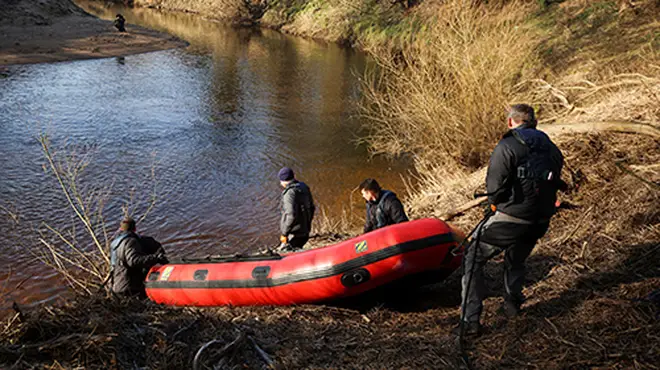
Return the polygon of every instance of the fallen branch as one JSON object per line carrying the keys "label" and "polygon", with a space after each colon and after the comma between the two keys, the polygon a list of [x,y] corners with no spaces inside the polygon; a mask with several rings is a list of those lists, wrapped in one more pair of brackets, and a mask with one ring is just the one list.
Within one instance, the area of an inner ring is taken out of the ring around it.
{"label": "fallen branch", "polygon": [[656,138],[660,138],[660,128],[647,124],[624,121],[606,121],[602,122],[592,122],[569,124],[551,124],[539,125],[539,129],[552,137],[567,134],[595,132],[599,132],[603,131],[627,133],[642,134]]}
{"label": "fallen branch", "polygon": [[440,216],[439,219],[444,221],[448,221],[462,214],[468,210],[478,206],[489,199],[485,197],[479,197],[473,200],[458,207],[451,211]]}
{"label": "fallen branch", "polygon": [[651,181],[644,178],[627,168],[623,165],[623,161],[616,161],[615,164],[619,168],[626,173],[631,175],[644,183],[649,185],[658,189],[660,188],[660,184]]}

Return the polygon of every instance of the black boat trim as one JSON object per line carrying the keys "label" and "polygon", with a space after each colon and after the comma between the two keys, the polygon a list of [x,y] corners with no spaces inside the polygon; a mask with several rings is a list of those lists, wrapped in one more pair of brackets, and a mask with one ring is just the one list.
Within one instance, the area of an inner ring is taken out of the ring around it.
{"label": "black boat trim", "polygon": [[[273,287],[312,280],[321,279],[341,274],[402,254],[449,243],[456,243],[452,232],[397,244],[341,263],[336,265],[307,271],[298,271],[288,274],[271,278],[263,278],[236,280],[176,281],[146,281],[145,284],[147,289],[216,289],[239,288],[256,288]],[[444,257],[440,261],[445,262]],[[450,247],[446,251],[449,253]]]}
{"label": "black boat trim", "polygon": [[245,255],[241,254],[227,255],[222,255],[214,256],[210,255],[205,257],[191,258],[187,257],[179,258],[175,258],[169,262],[169,265],[189,264],[222,263],[244,262],[257,261],[269,261],[280,260],[286,257],[273,252],[270,254],[265,254]]}

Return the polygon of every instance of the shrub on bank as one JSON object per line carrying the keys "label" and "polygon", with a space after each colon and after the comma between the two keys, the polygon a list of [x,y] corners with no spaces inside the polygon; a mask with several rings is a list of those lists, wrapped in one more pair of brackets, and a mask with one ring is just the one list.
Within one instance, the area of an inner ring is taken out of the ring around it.
{"label": "shrub on bank", "polygon": [[371,134],[368,140],[376,152],[396,154],[411,152],[426,159],[431,158],[446,166],[477,167],[484,163],[489,150],[503,130],[501,118],[513,96],[513,88],[519,80],[524,66],[532,58],[535,32],[523,23],[530,7],[515,1],[502,7],[466,6],[465,1],[449,1],[422,22],[429,26],[417,35],[412,42],[402,45],[398,52],[392,53],[391,48],[372,48],[372,53],[378,64],[365,85],[366,101],[364,112],[374,123],[369,126]]}

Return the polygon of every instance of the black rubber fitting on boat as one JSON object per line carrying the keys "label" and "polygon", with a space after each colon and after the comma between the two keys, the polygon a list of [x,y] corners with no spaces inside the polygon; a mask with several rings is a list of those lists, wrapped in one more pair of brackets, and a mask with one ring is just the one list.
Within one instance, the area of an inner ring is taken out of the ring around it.
{"label": "black rubber fitting on boat", "polygon": [[197,281],[205,281],[208,274],[208,270],[196,270],[193,275],[193,279]]}
{"label": "black rubber fitting on boat", "polygon": [[371,276],[368,270],[363,268],[350,271],[343,274],[341,278],[341,283],[346,287],[352,287],[363,283],[369,280]]}
{"label": "black rubber fitting on boat", "polygon": [[252,272],[252,277],[256,279],[266,279],[270,272],[270,266],[259,266],[255,268],[254,268]]}

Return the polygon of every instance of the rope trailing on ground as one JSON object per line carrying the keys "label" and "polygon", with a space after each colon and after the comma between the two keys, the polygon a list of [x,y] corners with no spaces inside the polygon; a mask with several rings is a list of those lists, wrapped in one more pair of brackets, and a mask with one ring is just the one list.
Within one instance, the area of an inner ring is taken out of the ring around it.
{"label": "rope trailing on ground", "polygon": [[[276,369],[276,364],[269,354],[260,347],[254,338],[243,331],[239,330],[238,336],[231,342],[226,345],[216,354],[212,356],[212,360],[220,362],[215,368],[220,367],[220,364],[225,364],[226,357],[229,355],[233,355],[238,348],[249,340],[250,343],[260,358],[266,365],[267,368],[272,369]],[[210,347],[216,344],[223,343],[223,340],[215,339],[201,346],[194,357],[193,364],[193,370],[197,370],[201,369],[200,362],[203,353]],[[178,331],[174,336],[183,330],[189,329],[194,324],[198,322],[196,320],[185,328]]]}
{"label": "rope trailing on ground", "polygon": [[[246,336],[245,332],[240,332],[238,336],[234,340],[223,347],[214,357],[217,358],[221,358],[232,352],[245,340]],[[200,365],[199,363],[203,352],[211,346],[223,342],[222,340],[215,339],[208,342],[201,347],[197,352],[194,358],[193,363],[193,370],[200,370]]]}
{"label": "rope trailing on ground", "polygon": [[[464,345],[465,325],[464,317],[465,317],[467,299],[469,290],[474,276],[474,267],[477,255],[478,245],[480,241],[480,235],[484,224],[493,214],[488,214],[482,218],[482,220],[477,224],[463,241],[460,246],[463,247],[470,236],[475,235],[475,242],[470,246],[474,249],[472,262],[469,273],[467,285],[463,295],[461,307],[460,324],[458,343],[459,351],[461,354],[462,359],[467,369],[472,370],[473,368],[471,365],[470,360]],[[463,258],[463,270],[465,274],[465,268],[466,258]]]}

